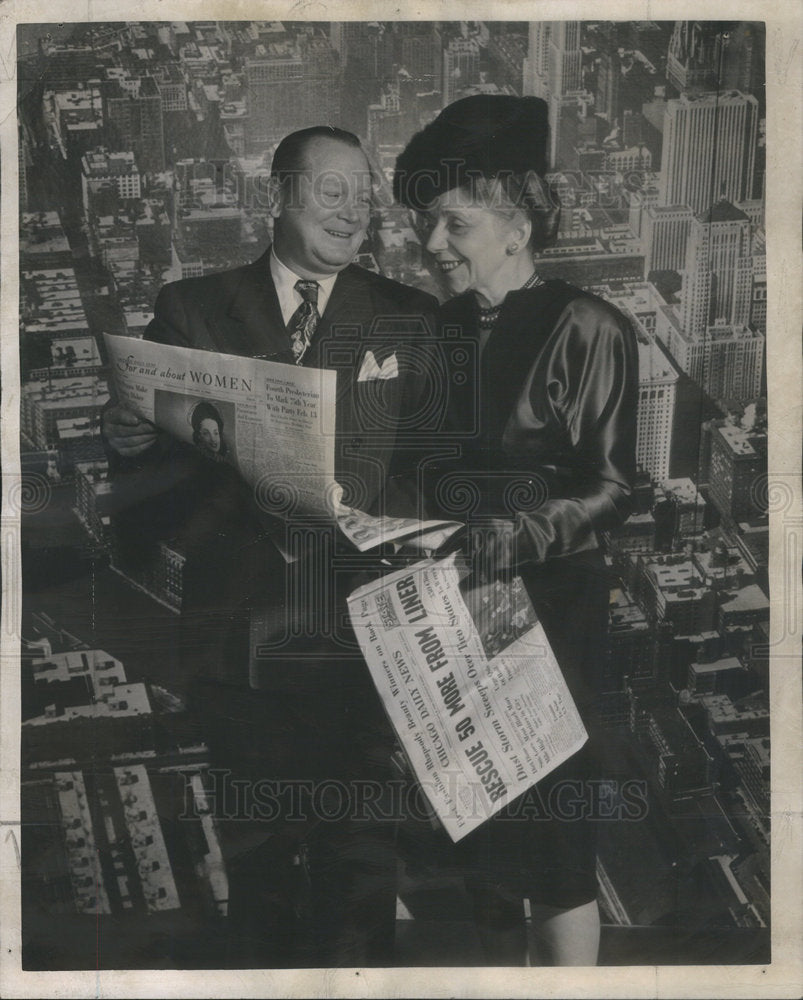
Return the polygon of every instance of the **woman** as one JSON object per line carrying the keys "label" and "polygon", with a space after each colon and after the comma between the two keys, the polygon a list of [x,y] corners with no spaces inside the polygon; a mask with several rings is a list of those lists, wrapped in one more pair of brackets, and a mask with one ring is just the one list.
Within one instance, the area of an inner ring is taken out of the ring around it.
{"label": "woman", "polygon": [[213,404],[206,402],[199,402],[192,412],[191,419],[193,430],[193,443],[210,456],[219,459],[224,458],[227,452],[227,447],[222,433],[224,424],[221,415]]}
{"label": "woman", "polygon": [[[453,298],[440,309],[441,329],[475,342],[479,360],[476,384],[449,390],[449,431],[461,445],[457,468],[439,467],[433,491],[444,515],[454,517],[453,488],[461,474],[479,498],[470,535],[481,540],[479,562],[486,573],[521,575],[592,738],[581,751],[537,784],[540,802],[560,800],[548,794],[562,781],[587,782],[596,774],[593,749],[595,682],[604,658],[609,592],[597,535],[627,518],[636,453],[637,345],[627,321],[605,302],[559,280],[540,280],[534,255],[556,237],[558,214],[545,182],[548,125],[545,103],[539,99],[478,95],[453,103],[411,141],[397,161],[393,188],[399,201],[415,211],[425,231],[426,247]],[[599,937],[594,830],[592,821],[552,808],[549,820],[516,820],[515,803],[456,845],[490,960],[511,964],[522,961],[526,943],[530,963],[596,965]],[[531,936],[525,943],[522,898],[530,899]]]}

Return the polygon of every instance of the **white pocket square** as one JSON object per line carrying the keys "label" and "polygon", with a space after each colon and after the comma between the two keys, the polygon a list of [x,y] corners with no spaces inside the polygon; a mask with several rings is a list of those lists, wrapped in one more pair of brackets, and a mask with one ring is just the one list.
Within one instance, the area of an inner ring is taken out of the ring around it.
{"label": "white pocket square", "polygon": [[384,380],[397,378],[399,374],[397,359],[395,353],[388,356],[380,367],[371,350],[366,350],[362,365],[356,381],[363,382],[371,380]]}

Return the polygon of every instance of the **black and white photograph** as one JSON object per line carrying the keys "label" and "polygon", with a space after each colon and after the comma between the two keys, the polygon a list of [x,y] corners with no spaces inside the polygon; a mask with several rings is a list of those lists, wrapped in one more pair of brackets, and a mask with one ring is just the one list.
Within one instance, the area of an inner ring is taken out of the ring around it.
{"label": "black and white photograph", "polygon": [[[547,995],[548,975],[586,974],[582,995],[622,995],[616,973],[645,974],[643,995],[659,995],[649,969],[695,967],[713,997],[720,966],[795,992],[778,963],[800,963],[799,912],[779,909],[801,886],[795,834],[781,828],[786,875],[779,876],[777,812],[799,810],[799,770],[782,783],[778,766],[799,754],[800,553],[799,478],[776,440],[797,435],[800,383],[778,360],[801,335],[777,303],[800,292],[800,269],[777,234],[777,79],[800,80],[780,22],[741,20],[656,20],[501,20],[537,8],[487,6],[488,19],[312,20],[329,8],[301,4],[279,20],[168,20],[105,20],[101,3],[86,21],[58,21],[42,6],[15,25],[15,77],[16,180],[3,143],[3,303],[18,301],[18,330],[3,317],[3,691],[16,690],[10,737],[18,762],[3,864],[19,866],[15,997],[30,973],[78,973],[74,989],[135,996],[116,972],[157,970],[175,995],[270,995],[259,983],[213,992],[217,974],[352,969],[338,989],[308,980],[311,995],[459,995]],[[786,208],[800,239],[799,175]]]}
{"label": "black and white photograph", "polygon": [[156,389],[154,393],[154,422],[165,431],[180,439],[186,438],[191,429],[191,440],[205,455],[222,460],[229,452],[229,436],[233,435],[234,417],[234,406],[230,403],[211,403],[205,399],[181,392]]}

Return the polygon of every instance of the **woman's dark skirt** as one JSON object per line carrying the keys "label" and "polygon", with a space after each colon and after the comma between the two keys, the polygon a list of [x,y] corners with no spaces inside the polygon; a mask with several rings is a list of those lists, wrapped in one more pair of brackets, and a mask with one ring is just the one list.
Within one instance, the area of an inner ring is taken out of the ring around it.
{"label": "woman's dark skirt", "polygon": [[486,899],[488,923],[503,924],[506,904],[512,914],[521,914],[522,896],[533,902],[568,909],[593,901],[597,897],[594,783],[598,775],[594,714],[606,647],[609,599],[609,577],[601,552],[594,550],[551,560],[539,566],[529,567],[520,573],[591,738],[583,748],[486,823],[455,845],[454,856],[477,900]]}

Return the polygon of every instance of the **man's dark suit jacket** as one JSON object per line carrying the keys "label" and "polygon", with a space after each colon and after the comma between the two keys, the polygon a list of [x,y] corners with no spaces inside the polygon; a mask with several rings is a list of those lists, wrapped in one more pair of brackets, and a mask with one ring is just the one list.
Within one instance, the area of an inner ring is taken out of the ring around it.
{"label": "man's dark suit jacket", "polygon": [[[230,941],[245,949],[245,963],[289,964],[387,964],[395,918],[395,862],[390,825],[320,824],[309,804],[302,805],[307,822],[285,822],[286,802],[277,813],[260,814],[255,790],[261,781],[376,780],[389,789],[394,738],[345,616],[345,597],[358,583],[383,571],[378,555],[361,555],[333,526],[281,520],[271,509],[269,490],[254,492],[231,466],[162,434],[151,450],[131,460],[108,451],[118,508],[116,531],[125,559],[148,561],[162,540],[177,539],[186,554],[178,676],[162,678],[166,687],[187,692],[191,712],[222,781],[213,794],[219,824],[230,878]],[[432,423],[439,369],[432,364],[435,298],[352,265],[340,272],[302,364],[336,371],[335,477],[345,490],[344,501],[371,513],[418,514],[415,452]],[[254,263],[228,272],[176,282],[162,288],[145,339],[166,344],[292,363],[292,355],[266,253]],[[310,957],[298,943],[310,929],[296,917],[292,857],[299,839],[308,838],[313,923],[323,937]],[[347,940],[355,928],[380,949],[357,956],[336,950],[341,929]],[[358,379],[368,351],[386,375],[399,368],[396,378]],[[275,541],[294,547],[298,559],[288,564]],[[226,774],[247,789],[242,797]]]}
{"label": "man's dark suit jacket", "polygon": [[[287,536],[287,523],[272,515],[266,492],[257,497],[228,464],[203,457],[197,449],[164,437],[144,455],[132,460],[110,454],[118,501],[117,530],[128,558],[146,558],[149,542],[176,537],[186,553],[182,639],[183,682],[197,675],[268,690],[280,690],[289,676],[319,659],[358,659],[345,617],[344,595],[377,558],[360,555],[329,526],[294,525],[307,539],[299,543],[300,558],[288,565],[273,540]],[[340,271],[303,364],[337,371],[335,471],[347,503],[373,513],[418,514],[412,446],[421,436],[416,414],[432,414],[427,396],[432,394],[431,342],[435,298],[354,265]],[[252,264],[224,273],[170,283],[161,290],[145,339],[172,345],[291,363],[290,343],[269,269],[269,251]],[[399,377],[357,380],[369,350],[379,367],[395,354]]]}

